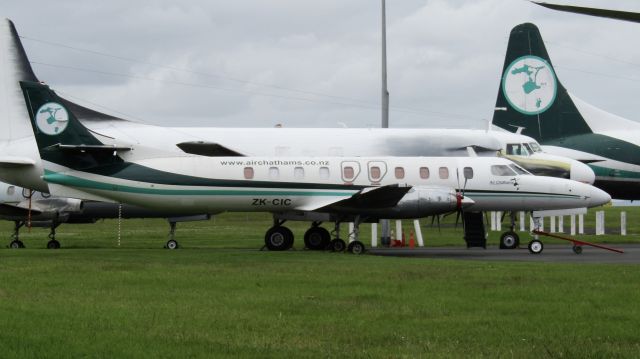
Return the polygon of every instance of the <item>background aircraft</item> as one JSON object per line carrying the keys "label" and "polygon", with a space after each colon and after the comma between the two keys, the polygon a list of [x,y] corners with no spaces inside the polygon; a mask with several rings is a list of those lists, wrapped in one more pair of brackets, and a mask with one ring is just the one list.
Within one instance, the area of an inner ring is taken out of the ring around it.
{"label": "background aircraft", "polygon": [[534,24],[525,23],[515,27],[511,32],[503,69],[503,75],[498,92],[495,111],[492,124],[511,131],[518,127],[523,127],[522,133],[538,140],[545,151],[562,156],[566,156],[586,163],[594,170],[596,177],[595,185],[611,194],[614,199],[640,199],[640,123],[628,120],[599,109],[582,101],[566,90],[557,77],[539,31]]}
{"label": "background aircraft", "polygon": [[210,214],[199,214],[187,216],[174,215],[169,211],[161,211],[123,204],[91,201],[69,198],[62,198],[0,182],[0,219],[12,221],[15,223],[14,232],[11,237],[10,248],[24,248],[24,243],[20,240],[19,233],[20,229],[25,226],[42,227],[50,228],[49,240],[46,248],[55,249],[60,248],[60,243],[56,238],[56,228],[64,223],[71,224],[80,224],[95,223],[98,219],[115,218],[129,219],[134,218],[167,218],[170,226],[170,238],[166,244],[166,248],[173,249],[178,248],[178,243],[175,238],[176,224],[182,222],[201,220],[206,220],[210,219]]}

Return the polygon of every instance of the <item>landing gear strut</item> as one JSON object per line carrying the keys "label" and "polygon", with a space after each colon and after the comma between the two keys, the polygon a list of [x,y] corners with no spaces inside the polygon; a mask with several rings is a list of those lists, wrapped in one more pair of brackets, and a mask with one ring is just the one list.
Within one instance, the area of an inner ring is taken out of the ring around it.
{"label": "landing gear strut", "polygon": [[48,238],[50,239],[47,244],[47,248],[50,249],[58,249],[61,247],[60,242],[55,239],[56,233],[56,228],[60,225],[54,222],[52,225]]}
{"label": "landing gear strut", "polygon": [[[528,247],[530,253],[534,254],[538,254],[542,253],[544,247],[542,242],[539,240],[539,236],[536,234],[534,234],[534,239],[529,242]],[[533,217],[534,225],[534,231],[538,231],[540,227],[540,218],[538,217]]]}
{"label": "landing gear strut", "polygon": [[10,248],[14,249],[23,248],[25,247],[23,242],[19,240],[19,232],[20,228],[24,226],[26,222],[22,221],[14,221],[15,226],[14,227],[14,232],[11,236],[12,241],[10,242],[9,247]]}
{"label": "landing gear strut", "polygon": [[169,238],[170,238],[165,245],[165,248],[168,249],[173,250],[179,248],[178,242],[175,239],[176,226],[176,222],[169,222],[170,227]]}
{"label": "landing gear strut", "polygon": [[364,244],[359,241],[359,225],[361,222],[360,216],[356,216],[354,223],[354,230],[350,235],[353,240],[349,244],[347,249],[349,253],[359,255],[364,253],[366,249]]}
{"label": "landing gear strut", "polygon": [[519,237],[515,230],[516,215],[515,212],[511,212],[510,215],[511,223],[510,230],[502,234],[500,238],[500,244],[499,249],[516,249],[519,245]]}
{"label": "landing gear strut", "polygon": [[339,238],[340,232],[340,222],[338,219],[335,223],[334,229],[332,232],[334,239],[332,240],[327,248],[335,252],[342,252],[346,249],[346,245],[345,241]]}
{"label": "landing gear strut", "polygon": [[265,237],[265,245],[269,250],[276,251],[283,251],[292,248],[294,240],[294,236],[292,232],[286,227],[282,226],[286,220],[279,220],[274,218],[274,225],[266,232]]}

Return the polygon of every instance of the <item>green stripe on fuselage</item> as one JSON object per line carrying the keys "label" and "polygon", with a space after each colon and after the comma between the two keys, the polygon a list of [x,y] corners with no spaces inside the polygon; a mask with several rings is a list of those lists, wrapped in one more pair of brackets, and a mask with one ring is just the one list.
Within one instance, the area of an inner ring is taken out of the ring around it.
{"label": "green stripe on fuselage", "polygon": [[[171,189],[145,187],[145,188],[98,181],[63,174],[45,170],[45,174],[43,178],[46,182],[66,186],[85,189],[118,192],[142,194],[167,195],[208,195],[231,196],[321,196],[337,196],[348,197],[352,196],[356,189],[349,188],[344,190],[344,192],[327,192],[321,191],[317,188],[305,190],[271,190],[261,189],[257,186],[244,189]],[[149,184],[150,187],[155,184]]]}

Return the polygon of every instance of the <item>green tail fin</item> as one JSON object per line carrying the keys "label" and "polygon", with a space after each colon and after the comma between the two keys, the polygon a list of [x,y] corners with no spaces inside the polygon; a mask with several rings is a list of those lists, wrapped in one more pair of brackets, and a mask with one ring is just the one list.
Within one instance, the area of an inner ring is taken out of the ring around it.
{"label": "green tail fin", "polygon": [[516,26],[511,31],[492,123],[497,126],[512,132],[516,131],[517,127],[524,127],[523,134],[535,138],[542,143],[564,137],[592,132],[565,89],[557,78],[550,59],[539,31],[535,24],[525,23]]}
{"label": "green tail fin", "polygon": [[113,155],[113,151],[108,151],[107,147],[83,125],[60,97],[46,85],[39,82],[20,82],[22,90],[41,158],[46,161],[74,169],[84,169],[109,164],[122,160],[118,157]]}

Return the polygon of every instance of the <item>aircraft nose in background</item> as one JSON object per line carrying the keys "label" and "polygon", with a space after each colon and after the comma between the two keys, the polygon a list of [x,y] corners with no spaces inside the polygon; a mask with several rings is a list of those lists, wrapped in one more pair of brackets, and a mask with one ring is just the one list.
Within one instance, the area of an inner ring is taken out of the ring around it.
{"label": "aircraft nose in background", "polygon": [[571,161],[570,179],[580,182],[589,184],[593,184],[595,180],[595,174],[593,170],[587,165],[579,161]]}
{"label": "aircraft nose in background", "polygon": [[611,197],[609,194],[602,190],[592,186],[591,188],[589,202],[589,207],[594,207],[603,205],[608,203],[611,201]]}

